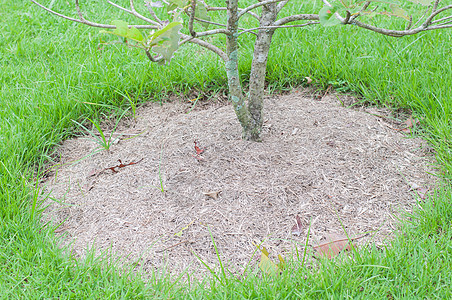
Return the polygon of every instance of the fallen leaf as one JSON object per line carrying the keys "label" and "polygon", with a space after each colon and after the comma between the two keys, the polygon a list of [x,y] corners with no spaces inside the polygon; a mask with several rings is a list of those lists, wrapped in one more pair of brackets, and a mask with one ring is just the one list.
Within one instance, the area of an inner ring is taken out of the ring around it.
{"label": "fallen leaf", "polygon": [[202,149],[198,147],[197,142],[198,141],[194,141],[194,146],[196,153],[198,156],[204,152],[205,150],[206,149]]}
{"label": "fallen leaf", "polygon": [[318,256],[322,256],[326,257],[330,259],[338,255],[343,250],[351,250],[350,240],[346,237],[341,235],[328,235],[326,241],[313,247],[316,252],[317,257]]}
{"label": "fallen leaf", "polygon": [[215,200],[217,200],[219,195],[221,192],[221,190],[217,190],[219,191],[203,192],[203,194],[214,199]]}
{"label": "fallen leaf", "polygon": [[298,236],[300,236],[303,232],[303,225],[300,216],[297,215],[296,218],[296,223],[292,228],[292,234]]}
{"label": "fallen leaf", "polygon": [[418,119],[415,119],[411,116],[403,123],[407,126],[401,130],[401,131],[405,132],[410,133],[412,128],[419,122]]}
{"label": "fallen leaf", "polygon": [[312,79],[309,77],[305,77],[306,80],[306,84],[311,84],[312,83]]}
{"label": "fallen leaf", "polygon": [[430,190],[427,188],[420,188],[416,189],[416,190],[420,198],[424,200],[426,199],[427,193]]}
{"label": "fallen leaf", "polygon": [[204,161],[206,160],[200,155],[191,155],[199,161],[197,162]]}
{"label": "fallen leaf", "polygon": [[276,275],[280,273],[281,271],[280,267],[277,265],[281,265],[281,267],[283,267],[285,263],[283,258],[279,255],[280,264],[276,264],[269,259],[269,254],[266,248],[264,247],[263,246],[261,250],[259,246],[257,246],[258,248],[261,252],[261,258],[258,266],[263,272],[267,274]]}

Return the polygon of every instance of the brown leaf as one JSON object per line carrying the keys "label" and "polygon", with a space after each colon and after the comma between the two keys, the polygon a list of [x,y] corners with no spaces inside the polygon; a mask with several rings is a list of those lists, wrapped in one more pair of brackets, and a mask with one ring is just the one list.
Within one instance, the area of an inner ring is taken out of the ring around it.
{"label": "brown leaf", "polygon": [[416,189],[416,190],[420,198],[424,200],[426,199],[427,193],[430,190],[427,188],[420,188]]}
{"label": "brown leaf", "polygon": [[219,191],[203,192],[203,194],[214,199],[215,200],[217,200],[219,195],[221,192],[221,190],[217,190]]}
{"label": "brown leaf", "polygon": [[300,236],[303,232],[303,225],[300,216],[297,215],[296,218],[296,223],[292,228],[292,234],[298,236]]}
{"label": "brown leaf", "polygon": [[401,130],[401,131],[409,133],[411,132],[411,128],[412,128],[419,122],[418,119],[414,119],[411,115],[404,123],[405,123],[406,127]]}
{"label": "brown leaf", "polygon": [[313,247],[316,252],[316,256],[322,256],[326,257],[330,259],[336,256],[343,250],[351,250],[351,246],[348,238],[344,236],[340,235],[329,235],[324,243],[319,244]]}
{"label": "brown leaf", "polygon": [[206,149],[202,149],[197,145],[197,141],[194,141],[194,146],[196,153],[197,157],[198,156],[204,152],[205,150]]}
{"label": "brown leaf", "polygon": [[311,84],[312,83],[312,79],[309,77],[305,77],[306,83],[307,84]]}

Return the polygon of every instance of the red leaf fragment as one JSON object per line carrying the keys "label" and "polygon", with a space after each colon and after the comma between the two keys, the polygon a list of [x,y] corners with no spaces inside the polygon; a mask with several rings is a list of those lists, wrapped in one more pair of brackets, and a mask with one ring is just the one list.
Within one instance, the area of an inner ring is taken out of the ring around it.
{"label": "red leaf fragment", "polygon": [[297,215],[296,218],[296,223],[292,228],[292,234],[298,236],[300,236],[303,232],[303,225],[300,216]]}
{"label": "red leaf fragment", "polygon": [[411,128],[412,128],[419,122],[418,119],[414,119],[411,115],[404,123],[406,126],[405,128],[401,129],[401,131],[409,133],[411,132]]}
{"label": "red leaf fragment", "polygon": [[112,167],[105,168],[104,170],[108,170],[109,169],[113,171],[114,173],[118,173],[120,171],[115,170],[116,168],[120,169],[118,168],[124,168],[124,167],[136,164],[142,161],[143,159],[143,158],[138,161],[136,162],[131,162],[127,164],[123,164],[121,160],[119,158],[118,160],[120,164]]}
{"label": "red leaf fragment", "polygon": [[202,149],[198,147],[197,142],[198,141],[194,141],[194,147],[197,155],[198,155],[202,154],[205,150],[206,149]]}
{"label": "red leaf fragment", "polygon": [[100,170],[93,170],[89,173],[87,177],[94,177],[99,175],[103,172],[107,170],[111,170],[115,173],[119,172],[118,171],[114,169],[119,168],[117,169],[121,168],[139,163],[140,162],[144,159],[142,157],[141,159],[135,162],[131,162],[126,164],[123,164],[121,160],[119,158],[118,160],[120,164],[112,167],[108,167]]}

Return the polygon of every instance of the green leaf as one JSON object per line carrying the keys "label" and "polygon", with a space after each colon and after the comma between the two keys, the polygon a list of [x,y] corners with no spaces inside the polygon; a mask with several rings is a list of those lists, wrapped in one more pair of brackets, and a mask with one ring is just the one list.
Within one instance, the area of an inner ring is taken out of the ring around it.
{"label": "green leaf", "polygon": [[167,10],[168,12],[173,10],[177,8],[183,8],[189,4],[190,3],[186,0],[169,0],[168,3]]}
{"label": "green leaf", "polygon": [[324,26],[334,26],[342,23],[336,18],[334,14],[339,10],[338,6],[325,6],[320,10],[319,15],[320,23]]}
{"label": "green leaf", "polygon": [[409,21],[410,19],[405,10],[404,10],[397,5],[395,5],[391,4],[390,7],[392,11],[392,15],[403,18]]}
{"label": "green leaf", "polygon": [[[211,21],[211,19],[208,13],[207,9],[203,3],[199,2],[198,2],[196,6],[195,13],[195,17],[198,17],[196,18],[204,20],[208,21]],[[208,28],[209,24],[205,23],[201,23],[205,30],[206,29]]]}
{"label": "green leaf", "polygon": [[384,3],[398,5],[402,4],[399,2],[401,1],[394,0],[370,0],[370,2],[375,2]]}
{"label": "green leaf", "polygon": [[407,0],[409,1],[416,4],[420,4],[424,6],[428,6],[432,4],[431,3],[434,1],[432,0]]}
{"label": "green leaf", "polygon": [[125,38],[133,40],[142,44],[144,39],[141,33],[137,28],[133,27],[128,28],[128,23],[120,20],[115,20],[111,22],[111,23],[117,27],[112,31],[102,30],[99,32],[104,33],[111,34]]}
{"label": "green leaf", "polygon": [[155,32],[151,37],[151,41],[150,46],[155,53],[160,54],[163,58],[163,63],[170,61],[174,53],[178,48],[178,44],[181,36],[179,32],[182,28],[181,22],[172,22],[163,28]]}

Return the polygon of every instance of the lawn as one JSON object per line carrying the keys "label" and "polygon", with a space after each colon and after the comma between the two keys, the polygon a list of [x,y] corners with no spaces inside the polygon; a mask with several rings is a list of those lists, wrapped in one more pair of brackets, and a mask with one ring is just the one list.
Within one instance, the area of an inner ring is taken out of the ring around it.
{"label": "lawn", "polygon": [[[413,213],[403,218],[395,240],[384,249],[375,248],[355,254],[354,261],[322,261],[317,268],[307,268],[300,262],[292,262],[281,276],[274,278],[257,275],[239,280],[225,272],[207,279],[203,283],[189,286],[173,277],[156,275],[146,280],[127,270],[119,270],[113,258],[88,256],[86,260],[77,260],[59,248],[51,226],[41,225],[38,178],[51,158],[57,144],[75,134],[76,126],[72,120],[82,122],[88,117],[98,121],[119,116],[132,105],[129,98],[121,96],[128,93],[137,104],[149,101],[165,101],[172,94],[189,95],[193,90],[211,93],[225,90],[226,77],[221,60],[192,44],[179,50],[170,65],[162,66],[150,63],[141,51],[118,44],[104,45],[114,39],[94,29],[52,16],[25,0],[12,1],[0,0],[1,21],[0,26],[0,204],[0,296],[5,299],[90,298],[270,298],[374,298],[378,299],[451,298],[452,276],[452,188],[450,184],[452,165],[451,123],[452,97],[452,30],[433,31],[399,39],[378,35],[353,26],[329,28],[283,29],[276,34],[270,55],[267,78],[269,91],[286,90],[303,83],[304,77],[309,76],[320,90],[332,85],[338,91],[352,93],[360,97],[362,103],[409,111],[421,122],[414,135],[427,139],[434,151],[441,185],[426,201],[421,202]],[[115,19],[133,20],[101,1],[91,1],[84,8],[89,18],[105,22]],[[244,38],[241,59],[242,80],[246,84],[249,71],[252,44]],[[302,9],[306,13],[318,12],[322,3],[301,2],[288,10]],[[53,8],[71,15],[73,8],[64,1],[55,1]],[[398,20],[382,20],[388,23]]]}

